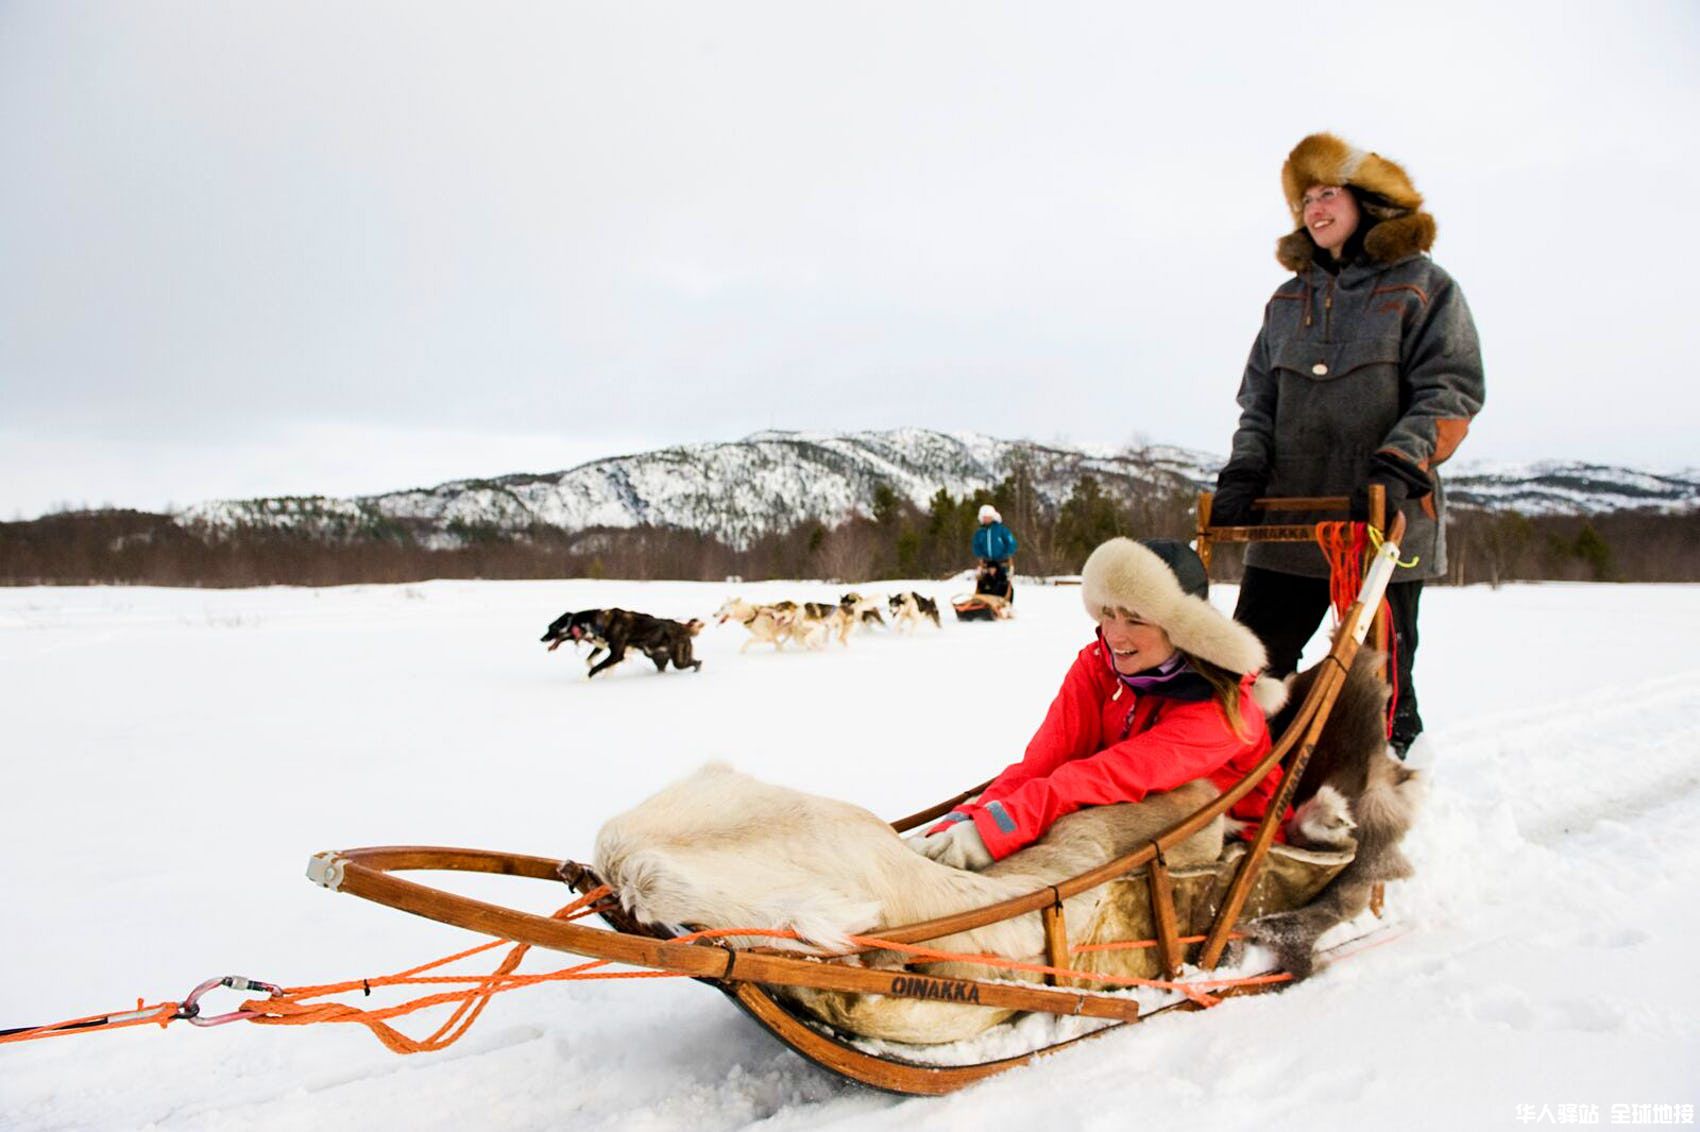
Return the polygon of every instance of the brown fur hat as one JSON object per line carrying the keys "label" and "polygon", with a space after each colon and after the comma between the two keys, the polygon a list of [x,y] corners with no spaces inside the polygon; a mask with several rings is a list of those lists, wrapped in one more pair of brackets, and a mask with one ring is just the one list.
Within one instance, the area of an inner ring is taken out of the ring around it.
{"label": "brown fur hat", "polygon": [[1304,271],[1314,260],[1317,248],[1303,224],[1303,194],[1316,185],[1342,185],[1356,189],[1364,226],[1363,245],[1369,257],[1379,262],[1391,262],[1431,248],[1437,231],[1433,216],[1422,210],[1423,198],[1400,165],[1375,153],[1358,149],[1333,134],[1319,133],[1305,137],[1291,152],[1282,169],[1283,191],[1297,229],[1277,242],[1277,259],[1291,271]]}

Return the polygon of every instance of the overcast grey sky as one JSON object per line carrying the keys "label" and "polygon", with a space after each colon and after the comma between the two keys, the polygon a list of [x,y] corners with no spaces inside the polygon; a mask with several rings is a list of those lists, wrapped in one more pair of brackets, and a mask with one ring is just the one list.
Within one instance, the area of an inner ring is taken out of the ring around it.
{"label": "overcast grey sky", "polygon": [[1301,135],[1326,128],[1405,164],[1440,222],[1434,257],[1460,280],[1484,338],[1490,400],[1459,459],[1579,458],[1651,466],[1696,466],[1696,201],[1700,187],[1700,4],[1672,3],[1349,4],[899,3],[124,3],[0,0],[0,518],[28,517],[60,503],[149,507],[236,495],[377,492],[467,476],[561,469],[593,457],[681,441],[731,440],[761,428],[843,430],[913,425],[1048,440],[1173,443],[1224,454],[1237,415],[1232,399],[1267,296],[1283,277],[1271,247],[1291,225],[1278,187],[1281,160]]}

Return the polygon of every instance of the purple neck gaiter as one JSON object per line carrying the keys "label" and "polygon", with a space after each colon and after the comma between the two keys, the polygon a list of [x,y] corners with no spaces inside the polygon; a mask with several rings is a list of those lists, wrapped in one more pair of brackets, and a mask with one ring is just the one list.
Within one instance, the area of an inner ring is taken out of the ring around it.
{"label": "purple neck gaiter", "polygon": [[1170,684],[1192,673],[1184,657],[1177,653],[1159,666],[1131,675],[1117,674],[1122,683],[1137,694],[1146,694],[1163,691]]}

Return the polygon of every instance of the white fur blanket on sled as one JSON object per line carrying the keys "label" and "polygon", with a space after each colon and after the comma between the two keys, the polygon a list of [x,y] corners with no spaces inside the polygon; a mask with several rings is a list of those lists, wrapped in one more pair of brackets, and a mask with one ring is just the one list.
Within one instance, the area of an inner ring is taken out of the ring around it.
{"label": "white fur blanket on sled", "polygon": [[[911,924],[1001,901],[1071,877],[1138,847],[1216,795],[1205,780],[1136,803],[1090,808],[1060,819],[1043,840],[977,874],[932,862],[906,847],[888,824],[861,807],[760,782],[723,764],[710,764],[608,822],[597,835],[594,866],[630,913],[645,923],[696,928],[745,927],[796,931],[808,944],[742,936],[733,945],[848,949],[847,936]],[[802,1007],[834,1025],[871,1037],[910,1042],[949,1042],[970,1036],[1006,1018],[1009,1012],[974,1006],[798,989],[788,993]],[[1037,913],[936,940],[929,945],[948,951],[997,954],[1024,961],[1043,961],[1043,931]],[[1214,861],[1222,851],[1223,831],[1220,819],[1166,854],[1174,868]],[[1071,936],[1083,931],[1102,895],[1100,889],[1067,900],[1064,909]],[[932,971],[975,977],[993,976],[985,967],[934,964]],[[873,952],[860,960],[872,966],[901,966],[903,956]]]}

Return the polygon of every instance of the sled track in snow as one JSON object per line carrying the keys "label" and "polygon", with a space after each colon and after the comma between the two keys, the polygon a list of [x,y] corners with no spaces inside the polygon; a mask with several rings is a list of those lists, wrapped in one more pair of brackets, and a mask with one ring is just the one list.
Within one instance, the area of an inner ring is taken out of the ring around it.
{"label": "sled track in snow", "polygon": [[1610,688],[1576,699],[1477,717],[1463,725],[1469,737],[1447,736],[1439,774],[1458,764],[1475,764],[1486,776],[1497,779],[1525,837],[1533,843],[1551,846],[1604,820],[1631,822],[1653,811],[1700,798],[1700,766],[1692,756],[1700,742],[1700,671],[1690,671]]}

